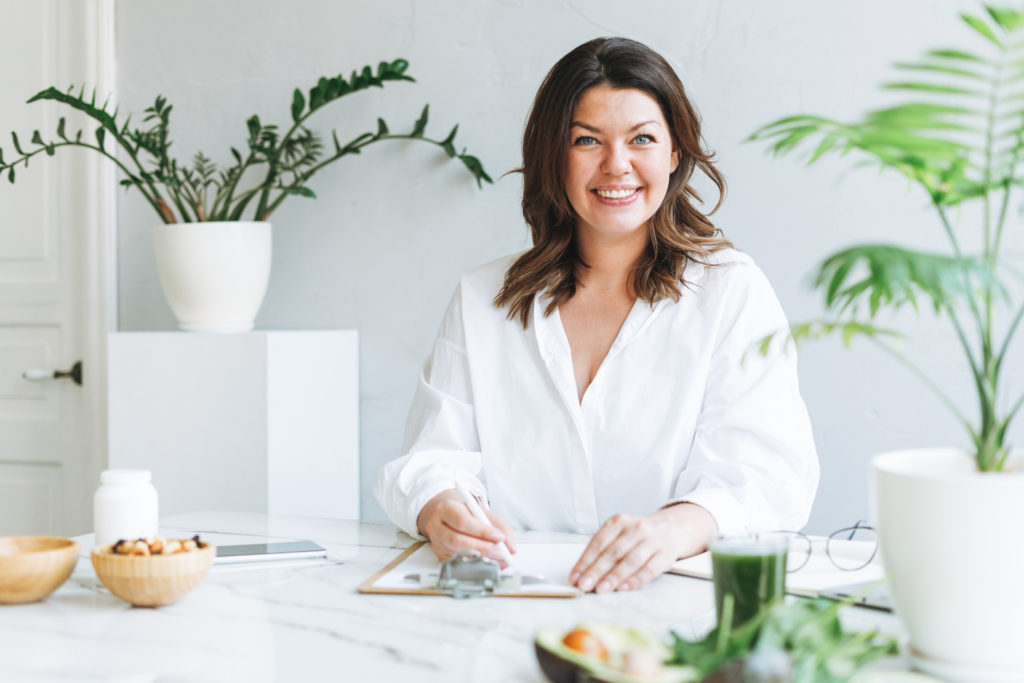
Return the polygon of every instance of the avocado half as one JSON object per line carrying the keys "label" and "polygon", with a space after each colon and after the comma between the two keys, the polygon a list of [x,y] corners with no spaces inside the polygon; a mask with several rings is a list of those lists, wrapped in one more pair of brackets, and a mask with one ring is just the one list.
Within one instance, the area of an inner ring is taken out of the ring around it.
{"label": "avocado half", "polygon": [[[692,683],[700,680],[696,671],[693,667],[665,665],[659,674],[631,674],[612,667],[598,659],[581,653],[564,645],[563,640],[569,631],[553,628],[541,628],[535,635],[535,652],[542,671],[552,683],[588,683],[592,681],[607,683]],[[670,658],[671,650],[664,644],[653,639],[636,629],[605,624],[581,624],[580,627],[585,628],[601,639],[611,653],[622,653],[631,649],[645,649],[659,661],[664,662]]]}

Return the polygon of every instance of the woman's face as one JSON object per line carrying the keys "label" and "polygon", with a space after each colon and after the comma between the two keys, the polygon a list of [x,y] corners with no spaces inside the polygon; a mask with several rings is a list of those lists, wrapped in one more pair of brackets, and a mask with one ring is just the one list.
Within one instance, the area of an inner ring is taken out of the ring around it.
{"label": "woman's face", "polygon": [[679,165],[679,153],[674,147],[668,127],[657,101],[642,90],[599,85],[586,90],[579,99],[572,116],[565,180],[568,199],[578,215],[577,230],[581,237],[594,238],[607,242],[629,237],[646,228],[647,222],[660,206],[666,194],[670,175]]}

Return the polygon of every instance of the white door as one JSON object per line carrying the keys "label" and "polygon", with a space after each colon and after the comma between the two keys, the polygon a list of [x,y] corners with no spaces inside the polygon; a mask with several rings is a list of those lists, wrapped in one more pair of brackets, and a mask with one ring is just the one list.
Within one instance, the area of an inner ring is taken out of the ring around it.
{"label": "white door", "polygon": [[[116,182],[110,170],[85,149],[59,149],[55,157],[32,157],[28,169],[18,166],[14,185],[4,173],[0,187],[0,535],[40,534],[73,535],[91,531],[91,495],[106,458],[106,430],[104,341],[113,309],[110,304],[113,218],[113,193]],[[83,128],[90,137],[95,126],[51,103],[24,101],[46,87],[88,83],[107,90],[112,86],[113,13],[111,0],[0,0],[0,139],[6,163],[17,157],[10,133],[16,130],[23,149],[30,152],[33,131],[38,129],[46,140],[54,137],[60,116],[67,116],[68,132]],[[77,362],[82,362],[82,386],[67,377],[31,382],[22,377],[26,371],[68,370]]]}

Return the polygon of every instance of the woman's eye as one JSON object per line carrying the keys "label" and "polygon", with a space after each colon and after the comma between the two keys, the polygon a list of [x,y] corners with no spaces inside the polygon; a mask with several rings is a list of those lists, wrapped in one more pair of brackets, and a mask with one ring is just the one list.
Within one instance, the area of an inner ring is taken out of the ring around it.
{"label": "woman's eye", "polygon": [[634,137],[634,142],[641,145],[646,145],[655,142],[654,138],[652,136],[645,134],[641,134]]}
{"label": "woman's eye", "polygon": [[596,139],[591,136],[579,136],[574,140],[574,144],[584,146],[596,144]]}

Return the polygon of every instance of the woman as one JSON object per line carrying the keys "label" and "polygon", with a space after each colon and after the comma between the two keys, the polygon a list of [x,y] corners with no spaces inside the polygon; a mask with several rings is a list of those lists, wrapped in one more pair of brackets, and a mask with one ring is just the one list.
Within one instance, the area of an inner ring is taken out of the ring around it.
{"label": "woman", "polygon": [[[514,551],[513,527],[594,534],[569,579],[582,589],[601,592],[637,588],[667,570],[676,559],[702,551],[711,532],[757,528],[799,528],[806,522],[818,480],[818,464],[792,355],[747,353],[760,337],[786,328],[786,319],[765,277],[749,258],[735,250],[690,200],[699,198],[689,182],[697,167],[723,192],[724,180],[701,145],[699,122],[675,73],[662,57],[639,42],[604,37],[579,46],[555,64],[538,91],[523,139],[524,216],[532,231],[533,249],[474,269],[461,278],[423,372],[409,417],[403,456],[383,467],[374,493],[393,521],[410,534],[429,538],[441,561],[461,549],[475,549],[498,560],[497,542]],[[453,487],[460,480],[490,505],[491,528],[473,518]]]}

